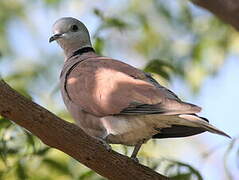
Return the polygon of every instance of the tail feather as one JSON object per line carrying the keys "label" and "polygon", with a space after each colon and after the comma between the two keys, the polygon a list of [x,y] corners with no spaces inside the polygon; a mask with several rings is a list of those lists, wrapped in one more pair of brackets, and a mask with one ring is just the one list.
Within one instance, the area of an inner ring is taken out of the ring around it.
{"label": "tail feather", "polygon": [[179,115],[180,118],[188,121],[195,125],[196,127],[200,127],[212,133],[218,134],[224,136],[229,137],[227,138],[232,138],[229,135],[224,132],[220,130],[214,126],[208,123],[206,118],[204,118],[200,117],[195,114],[183,114]]}

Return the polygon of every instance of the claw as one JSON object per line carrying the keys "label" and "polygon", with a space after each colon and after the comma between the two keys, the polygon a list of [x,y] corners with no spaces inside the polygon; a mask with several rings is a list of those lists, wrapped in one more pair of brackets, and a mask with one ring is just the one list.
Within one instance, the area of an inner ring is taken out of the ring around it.
{"label": "claw", "polygon": [[106,147],[107,151],[113,150],[112,149],[112,148],[105,140],[101,139],[99,139],[100,143],[102,143],[102,145],[104,145]]}

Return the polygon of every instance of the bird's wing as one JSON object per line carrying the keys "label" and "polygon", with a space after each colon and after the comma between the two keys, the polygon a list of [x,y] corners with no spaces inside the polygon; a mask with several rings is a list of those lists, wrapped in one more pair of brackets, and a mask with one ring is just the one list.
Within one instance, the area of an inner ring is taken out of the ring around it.
{"label": "bird's wing", "polygon": [[121,115],[125,114],[129,115],[150,114],[160,113],[161,114],[167,114],[196,113],[202,109],[195,105],[183,102],[172,92],[166,88],[158,84],[150,75],[146,74],[142,71],[122,62],[108,58],[100,57],[96,58],[88,59],[74,66],[67,74],[65,82],[65,89],[71,101],[76,104],[85,111],[96,116]]}

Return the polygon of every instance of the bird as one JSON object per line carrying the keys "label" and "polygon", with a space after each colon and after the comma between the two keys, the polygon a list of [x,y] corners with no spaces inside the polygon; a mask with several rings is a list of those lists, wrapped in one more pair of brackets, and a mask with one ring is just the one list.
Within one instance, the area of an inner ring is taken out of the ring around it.
{"label": "bird", "polygon": [[152,77],[152,75],[121,61],[97,54],[92,45],[89,32],[85,25],[77,19],[70,17],[64,17],[57,20],[53,25],[53,35],[49,38],[49,42],[56,41],[63,50],[65,58],[63,67],[60,77],[60,88],[64,103],[78,126],[87,134],[103,143],[109,151],[111,148],[110,144],[120,144],[128,146],[134,146],[131,158],[137,161],[137,155],[142,145],[151,139],[186,137],[202,133],[206,131],[228,137],[230,136],[209,123],[207,119],[196,114],[202,110],[199,106],[183,101],[173,92],[160,84]]}

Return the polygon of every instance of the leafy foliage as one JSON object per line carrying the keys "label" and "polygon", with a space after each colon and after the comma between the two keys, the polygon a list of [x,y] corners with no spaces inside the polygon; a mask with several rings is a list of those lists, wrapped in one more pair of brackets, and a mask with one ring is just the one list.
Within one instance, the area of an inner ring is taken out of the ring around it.
{"label": "leafy foliage", "polygon": [[165,79],[165,80],[170,81],[170,74],[176,74],[183,75],[183,70],[179,68],[177,70],[173,64],[166,61],[161,60],[157,59],[154,60],[152,60],[148,63],[144,69],[144,71],[154,73],[159,75]]}
{"label": "leafy foliage", "polygon": [[[22,5],[19,1],[15,1],[11,0],[10,1],[6,0],[2,0],[1,2],[0,0],[0,20],[1,24],[0,29],[0,42],[3,42],[1,43],[0,44],[0,49],[3,51],[7,52],[7,50],[10,54],[10,49],[6,34],[7,33],[7,29],[4,27],[7,27],[8,24],[11,19],[19,17],[20,18],[21,18],[25,16],[24,11],[23,3]],[[11,4],[10,6],[8,5]]]}
{"label": "leafy foliage", "polygon": [[182,163],[183,162],[173,161],[171,160],[169,165],[166,167],[165,174],[169,176],[171,179],[176,180],[190,180],[192,179],[203,180],[202,176],[201,176],[200,172],[199,172],[194,168],[188,164]]}

